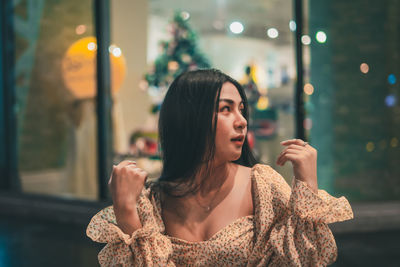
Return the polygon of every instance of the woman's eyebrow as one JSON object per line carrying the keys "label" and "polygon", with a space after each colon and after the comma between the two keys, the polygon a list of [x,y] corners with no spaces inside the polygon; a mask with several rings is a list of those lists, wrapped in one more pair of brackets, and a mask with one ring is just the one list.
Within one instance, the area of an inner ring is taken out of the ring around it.
{"label": "woman's eyebrow", "polygon": [[[228,99],[223,98],[218,101],[223,101],[229,103],[229,104],[233,104],[236,102],[232,101],[234,100]],[[242,104],[243,104],[243,99],[239,104],[239,105]]]}

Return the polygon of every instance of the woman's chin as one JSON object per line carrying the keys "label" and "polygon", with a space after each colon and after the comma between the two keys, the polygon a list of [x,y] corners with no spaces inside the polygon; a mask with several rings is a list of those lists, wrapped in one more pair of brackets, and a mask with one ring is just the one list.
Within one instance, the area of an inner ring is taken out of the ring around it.
{"label": "woman's chin", "polygon": [[240,159],[241,155],[241,153],[238,154],[233,157],[233,160],[230,161],[235,161],[239,159]]}
{"label": "woman's chin", "polygon": [[221,162],[219,163],[226,162],[233,162],[239,159],[241,155],[241,153],[237,154],[226,155],[225,157],[216,157],[215,163],[216,162]]}

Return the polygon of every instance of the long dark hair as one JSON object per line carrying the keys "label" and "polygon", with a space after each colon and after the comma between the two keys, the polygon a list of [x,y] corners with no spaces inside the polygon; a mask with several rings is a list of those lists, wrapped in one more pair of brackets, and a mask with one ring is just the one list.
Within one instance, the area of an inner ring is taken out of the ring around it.
{"label": "long dark hair", "polygon": [[[152,189],[157,187],[170,196],[181,197],[198,190],[201,184],[195,184],[194,179],[200,168],[208,174],[211,170],[211,164],[215,154],[215,139],[218,116],[218,106],[221,88],[225,82],[230,82],[236,87],[243,101],[244,107],[244,117],[248,121],[248,103],[242,86],[234,79],[216,69],[203,69],[199,70],[186,72],[178,76],[172,83],[167,92],[163,103],[161,107],[158,127],[163,167],[161,177],[151,184]],[[257,163],[251,151],[246,137],[242,149],[241,157],[235,163],[249,167]],[[182,185],[187,186],[182,189]]]}

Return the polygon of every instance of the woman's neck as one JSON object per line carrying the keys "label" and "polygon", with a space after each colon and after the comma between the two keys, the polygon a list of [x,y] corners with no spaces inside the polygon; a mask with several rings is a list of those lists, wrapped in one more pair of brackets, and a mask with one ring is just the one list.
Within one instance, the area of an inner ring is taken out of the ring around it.
{"label": "woman's neck", "polygon": [[230,178],[232,178],[232,174],[236,172],[237,166],[238,165],[228,162],[221,164],[215,164],[211,166],[209,171],[204,167],[198,172],[195,178],[196,184],[200,184],[199,190],[196,194],[200,197],[207,197],[209,194],[219,190],[227,183]]}
{"label": "woman's neck", "polygon": [[234,184],[234,180],[238,167],[236,164],[229,162],[225,164],[214,165],[208,173],[207,176],[205,168],[201,169],[196,177],[196,183],[200,184],[199,190],[194,194],[190,194],[182,198],[172,198],[165,195],[162,199],[166,202],[167,206],[162,207],[176,214],[185,219],[188,215],[193,213],[198,214],[198,203],[207,203],[210,199],[214,200],[212,204],[215,205],[226,197],[232,189]]}

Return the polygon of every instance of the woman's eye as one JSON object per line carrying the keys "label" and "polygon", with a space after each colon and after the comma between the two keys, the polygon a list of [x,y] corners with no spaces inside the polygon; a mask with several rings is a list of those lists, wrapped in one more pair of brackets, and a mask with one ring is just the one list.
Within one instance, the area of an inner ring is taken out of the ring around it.
{"label": "woman's eye", "polygon": [[221,111],[226,111],[224,110],[230,111],[230,107],[229,106],[225,106],[221,108]]}

